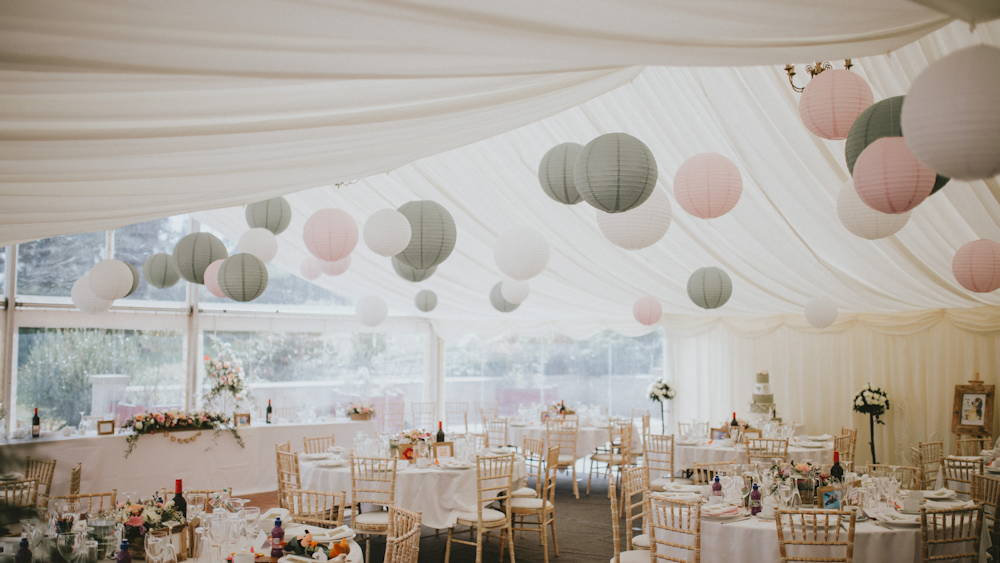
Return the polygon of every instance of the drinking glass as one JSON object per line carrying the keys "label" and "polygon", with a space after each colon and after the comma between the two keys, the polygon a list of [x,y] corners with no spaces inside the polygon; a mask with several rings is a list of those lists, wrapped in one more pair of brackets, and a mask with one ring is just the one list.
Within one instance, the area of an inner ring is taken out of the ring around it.
{"label": "drinking glass", "polygon": [[186,493],[185,495],[188,507],[188,511],[189,519],[199,518],[205,512],[206,496],[204,493]]}
{"label": "drinking glass", "polygon": [[230,520],[226,517],[224,513],[214,513],[209,521],[208,532],[213,546],[218,546],[220,558],[223,552],[222,548],[228,537],[231,526]]}
{"label": "drinking glass", "polygon": [[792,488],[788,483],[783,483],[778,487],[779,498],[782,503],[782,508],[787,509],[792,498],[793,494]]}
{"label": "drinking glass", "polygon": [[85,411],[80,411],[80,421],[78,425],[78,433],[83,436],[87,430],[87,422],[85,416]]}
{"label": "drinking glass", "polygon": [[160,563],[164,553],[166,541],[164,537],[154,535],[151,533],[146,533],[144,545],[146,557],[146,561],[150,563]]}
{"label": "drinking glass", "polygon": [[76,561],[78,557],[82,554],[85,547],[84,542],[86,536],[82,533],[58,533],[56,539],[56,546],[59,553],[65,561],[72,562]]}
{"label": "drinking glass", "polygon": [[244,526],[249,539],[253,540],[259,534],[260,516],[260,507],[243,507],[243,514]]}
{"label": "drinking glass", "polygon": [[207,527],[201,526],[197,526],[194,531],[192,550],[192,559],[193,563],[209,563],[211,560],[210,540]]}

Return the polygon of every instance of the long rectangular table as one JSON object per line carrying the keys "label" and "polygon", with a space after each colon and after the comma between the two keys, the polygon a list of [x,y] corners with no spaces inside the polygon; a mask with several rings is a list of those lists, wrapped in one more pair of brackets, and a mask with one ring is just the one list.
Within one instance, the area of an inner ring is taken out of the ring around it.
{"label": "long rectangular table", "polygon": [[0,454],[7,463],[7,470],[22,471],[25,457],[57,461],[51,495],[68,495],[71,468],[82,462],[81,492],[134,491],[146,496],[163,487],[172,487],[175,479],[182,478],[186,489],[209,489],[232,487],[236,495],[273,491],[277,489],[275,444],[291,441],[293,451],[303,451],[303,438],[335,435],[337,444],[350,448],[355,434],[360,430],[374,436],[377,430],[375,422],[340,419],[335,421],[305,424],[255,425],[238,429],[246,447],[241,448],[228,430],[215,435],[215,431],[205,431],[192,442],[182,443],[170,439],[186,440],[194,436],[195,432],[180,432],[165,436],[161,434],[141,436],[132,454],[125,459],[126,436],[117,434],[102,436],[93,435],[68,437],[56,436],[14,441],[0,445]]}

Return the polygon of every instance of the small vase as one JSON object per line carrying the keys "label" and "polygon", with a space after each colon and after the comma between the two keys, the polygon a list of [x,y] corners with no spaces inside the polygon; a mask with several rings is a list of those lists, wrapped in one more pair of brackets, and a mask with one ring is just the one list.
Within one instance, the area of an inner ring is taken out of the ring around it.
{"label": "small vase", "polygon": [[365,421],[370,420],[372,416],[371,413],[352,413],[349,415],[352,420],[359,421]]}
{"label": "small vase", "polygon": [[145,552],[144,548],[145,538],[144,534],[140,536],[128,539],[130,553],[132,554],[133,560],[145,560]]}

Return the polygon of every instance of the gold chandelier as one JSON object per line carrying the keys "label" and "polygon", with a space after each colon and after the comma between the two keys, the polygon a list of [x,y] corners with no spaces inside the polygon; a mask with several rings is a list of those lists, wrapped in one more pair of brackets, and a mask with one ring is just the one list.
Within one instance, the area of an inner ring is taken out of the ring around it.
{"label": "gold chandelier", "polygon": [[[817,62],[805,66],[806,70],[809,74],[810,78],[814,78],[825,70],[833,70],[833,65],[829,62]],[[796,75],[794,64],[787,64],[784,69],[786,71],[790,85],[795,92],[801,93],[806,87],[799,87],[795,85],[793,77]],[[845,59],[845,69],[850,70],[853,65],[850,59]]]}

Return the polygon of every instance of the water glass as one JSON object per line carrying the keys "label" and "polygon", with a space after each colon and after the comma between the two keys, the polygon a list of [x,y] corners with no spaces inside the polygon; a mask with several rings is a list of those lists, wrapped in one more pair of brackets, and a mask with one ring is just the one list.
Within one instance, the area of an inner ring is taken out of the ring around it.
{"label": "water glass", "polygon": [[74,562],[82,554],[85,547],[84,542],[86,536],[82,533],[59,533],[56,537],[56,547],[58,552],[66,562]]}
{"label": "water glass", "polygon": [[243,515],[244,525],[247,535],[252,539],[256,537],[259,532],[260,518],[260,507],[243,507]]}

